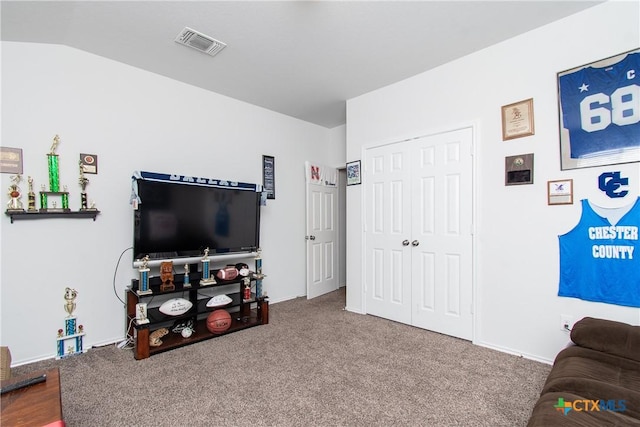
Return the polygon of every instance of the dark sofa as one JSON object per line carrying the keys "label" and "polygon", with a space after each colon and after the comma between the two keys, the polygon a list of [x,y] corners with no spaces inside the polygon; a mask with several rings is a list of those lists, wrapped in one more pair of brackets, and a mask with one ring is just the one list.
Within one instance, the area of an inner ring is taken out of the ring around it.
{"label": "dark sofa", "polygon": [[528,427],[577,426],[583,427],[622,426],[640,426],[640,326],[632,326],[621,322],[585,317],[574,325],[571,334],[572,345],[562,350],[556,357],[554,364],[528,422]]}

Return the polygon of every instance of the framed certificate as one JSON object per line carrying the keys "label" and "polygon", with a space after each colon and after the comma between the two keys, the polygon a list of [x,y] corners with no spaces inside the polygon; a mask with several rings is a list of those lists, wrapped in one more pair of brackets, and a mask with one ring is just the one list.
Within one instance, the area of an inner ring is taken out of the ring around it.
{"label": "framed certificate", "polygon": [[506,105],[502,107],[502,134],[503,140],[508,140],[527,136],[534,135],[534,123],[533,98]]}

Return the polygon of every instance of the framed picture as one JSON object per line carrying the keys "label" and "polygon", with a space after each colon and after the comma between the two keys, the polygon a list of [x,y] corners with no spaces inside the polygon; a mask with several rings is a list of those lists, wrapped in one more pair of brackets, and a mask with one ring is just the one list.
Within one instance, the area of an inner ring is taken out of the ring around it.
{"label": "framed picture", "polygon": [[98,158],[96,154],[92,154],[80,153],[80,165],[83,169],[83,173],[88,174],[98,174]]}
{"label": "framed picture", "polygon": [[640,87],[640,48],[557,73],[561,168],[563,170],[635,162],[640,162],[640,110],[638,85]]}
{"label": "framed picture", "polygon": [[527,136],[534,135],[534,123],[533,98],[506,105],[502,107],[502,133],[503,141]]}
{"label": "framed picture", "polygon": [[22,149],[18,148],[0,147],[0,173],[23,174],[23,162]]}
{"label": "framed picture", "polygon": [[263,183],[264,189],[267,193],[267,199],[275,199],[275,160],[273,156],[263,155],[263,160],[262,164],[263,168]]}
{"label": "framed picture", "polygon": [[353,161],[346,164],[347,181],[347,185],[354,185],[361,184],[361,160],[356,160],[358,161]]}
{"label": "framed picture", "polygon": [[548,181],[547,185],[548,199],[548,205],[554,205],[573,204],[573,179],[567,179],[565,180],[560,180]]}

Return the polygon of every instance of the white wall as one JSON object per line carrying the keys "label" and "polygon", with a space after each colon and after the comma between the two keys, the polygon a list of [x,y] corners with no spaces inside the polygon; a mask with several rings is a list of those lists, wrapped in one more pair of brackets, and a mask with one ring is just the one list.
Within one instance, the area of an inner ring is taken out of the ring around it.
{"label": "white wall", "polygon": [[[477,168],[475,177],[477,208],[476,226],[475,343],[549,362],[568,341],[568,335],[560,330],[560,314],[568,314],[577,320],[587,315],[640,324],[640,309],[557,297],[559,263],[557,236],[568,231],[577,223],[580,213],[579,200],[585,198],[605,207],[630,204],[640,193],[640,167],[639,163],[565,171],[560,171],[556,85],[556,72],[636,48],[640,39],[639,2],[608,2],[547,26],[478,52],[433,70],[348,101],[347,106],[347,161],[364,158],[364,148],[444,130],[471,123],[476,125]],[[361,208],[362,186],[347,187],[347,283],[347,310],[365,312],[362,273],[362,215]],[[535,136],[502,142],[500,106],[529,98],[534,98]],[[504,182],[504,156],[535,153],[535,176],[533,185],[505,187]],[[597,177],[604,171],[619,171],[630,178],[629,196],[621,200],[610,199],[597,189]],[[547,206],[546,181],[574,178],[575,204],[564,206]]]}
{"label": "white wall", "polygon": [[[132,245],[132,213],[129,203],[131,175],[136,169],[262,183],[262,154],[276,156],[276,198],[262,208],[261,235],[264,269],[267,276],[263,285],[273,303],[306,294],[305,280],[304,161],[309,160],[330,164],[344,161],[338,153],[330,154],[327,148],[339,132],[333,131],[64,46],[2,42],[2,146],[23,148],[24,176],[32,175],[37,190],[48,181],[46,155],[56,134],[60,134],[61,183],[69,186],[71,208],[79,209],[78,161],[80,152],[98,155],[98,175],[89,175],[88,195],[102,212],[94,223],[89,219],[53,219],[10,222],[4,214],[1,219],[1,344],[10,346],[15,365],[55,355],[56,333],[65,318],[63,293],[66,286],[78,289],[76,316],[86,331],[86,344],[93,345],[121,340],[124,336],[124,308],[113,292],[123,297],[125,288],[137,274],[131,265],[131,251],[126,251],[117,270],[116,264],[121,253]],[[1,187],[8,189],[10,174],[0,174]],[[27,184],[23,181],[22,187],[25,207]]]}

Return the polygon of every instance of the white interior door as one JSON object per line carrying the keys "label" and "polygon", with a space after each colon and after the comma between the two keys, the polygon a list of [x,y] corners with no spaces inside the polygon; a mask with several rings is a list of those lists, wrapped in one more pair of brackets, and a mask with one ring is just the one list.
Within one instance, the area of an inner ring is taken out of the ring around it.
{"label": "white interior door", "polygon": [[465,339],[472,339],[472,199],[473,164],[472,159],[472,128],[407,141],[367,150],[365,157],[364,183],[365,249],[364,270],[366,295],[365,300],[367,313]]}
{"label": "white interior door", "polygon": [[411,236],[411,165],[410,150],[404,144],[393,144],[369,150],[365,160],[365,202],[364,206],[366,241],[364,259],[365,268],[366,306],[367,313],[405,323],[411,323],[411,247],[409,243]]}
{"label": "white interior door", "polygon": [[468,340],[472,339],[472,148],[472,129],[468,129],[421,138],[413,142],[412,196],[412,242],[417,245],[412,247],[412,292],[413,298],[412,325]]}
{"label": "white interior door", "polygon": [[307,270],[307,298],[311,299],[337,289],[338,283],[337,259],[338,255],[337,240],[337,187],[320,185],[307,182],[306,193],[307,230],[306,234]]}

